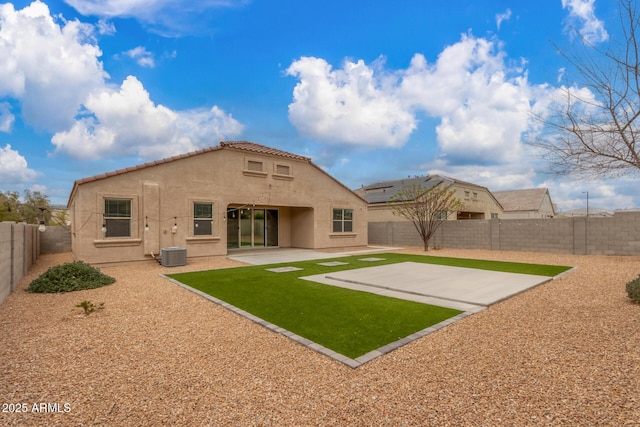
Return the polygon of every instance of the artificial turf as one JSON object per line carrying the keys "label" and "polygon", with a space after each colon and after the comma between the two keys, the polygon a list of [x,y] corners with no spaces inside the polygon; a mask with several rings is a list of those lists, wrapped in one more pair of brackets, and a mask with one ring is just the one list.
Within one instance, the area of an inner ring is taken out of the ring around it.
{"label": "artificial turf", "polygon": [[[318,283],[300,279],[301,277],[324,273],[410,261],[508,272],[554,276],[571,267],[555,266],[388,253],[374,255],[381,261],[362,261],[363,255],[318,260],[233,268],[174,274],[167,276],[201,291],[350,358],[356,358],[373,350],[462,313],[457,310],[387,297]],[[299,267],[303,270],[280,273],[271,272],[266,269],[285,266]],[[334,266],[323,266],[318,263],[337,261],[349,264]]]}

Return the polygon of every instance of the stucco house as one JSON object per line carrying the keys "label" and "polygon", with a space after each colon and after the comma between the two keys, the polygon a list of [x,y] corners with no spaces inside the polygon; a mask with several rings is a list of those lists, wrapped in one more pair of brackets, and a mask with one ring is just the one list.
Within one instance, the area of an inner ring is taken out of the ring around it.
{"label": "stucco house", "polygon": [[225,255],[230,251],[246,248],[291,247],[315,249],[367,245],[367,202],[313,163],[310,158],[249,142],[222,142],[217,146],[75,181],[68,202],[69,213],[72,221],[72,251],[78,259],[91,263],[106,263],[149,260],[164,248],[186,248],[186,258]]}
{"label": "stucco house", "polygon": [[401,221],[405,221],[406,219],[393,215],[393,211],[389,205],[395,195],[399,193],[404,186],[417,184],[427,189],[437,186],[443,186],[448,189],[455,191],[455,197],[463,203],[463,208],[456,212],[448,213],[448,220],[488,219],[501,217],[503,210],[500,204],[486,187],[438,175],[426,176],[379,182],[361,187],[354,191],[367,201],[369,207],[368,222]]}
{"label": "stucco house", "polygon": [[532,189],[501,191],[492,192],[504,209],[503,219],[548,218],[552,218],[556,216],[555,208],[551,200],[550,194],[547,188],[536,188]]}

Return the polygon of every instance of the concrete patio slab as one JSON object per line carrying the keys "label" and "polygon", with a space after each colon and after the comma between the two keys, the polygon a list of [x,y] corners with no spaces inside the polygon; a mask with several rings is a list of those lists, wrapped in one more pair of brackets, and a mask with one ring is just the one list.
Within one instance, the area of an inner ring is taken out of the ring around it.
{"label": "concrete patio slab", "polygon": [[304,269],[292,266],[285,266],[283,267],[274,268],[266,269],[266,271],[268,271],[278,273],[289,272],[302,270]]}
{"label": "concrete patio slab", "polygon": [[359,254],[369,254],[379,252],[387,252],[397,250],[400,248],[384,247],[368,247],[364,249],[352,251],[336,252],[323,252],[309,249],[287,248],[262,249],[248,250],[241,250],[230,252],[227,258],[253,265],[260,265],[324,259],[335,258]]}
{"label": "concrete patio slab", "polygon": [[403,262],[395,264],[363,268],[305,277],[306,280],[312,280],[336,286],[350,287],[354,285],[361,286],[360,290],[382,294],[389,290],[395,295],[410,295],[403,298],[416,301],[415,297],[424,297],[433,299],[433,304],[451,307],[451,303],[485,307],[553,279],[545,276],[501,272],[410,262]]}

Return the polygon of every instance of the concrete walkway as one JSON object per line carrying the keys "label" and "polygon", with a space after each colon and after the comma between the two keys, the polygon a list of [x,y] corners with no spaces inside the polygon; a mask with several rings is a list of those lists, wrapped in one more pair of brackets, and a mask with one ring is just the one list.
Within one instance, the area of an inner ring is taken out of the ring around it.
{"label": "concrete walkway", "polygon": [[337,252],[325,252],[307,249],[291,248],[260,249],[231,251],[228,255],[227,258],[253,265],[261,265],[323,259],[333,258],[361,254],[370,254],[378,252],[387,252],[396,250],[399,248],[369,246],[369,247],[351,251]]}

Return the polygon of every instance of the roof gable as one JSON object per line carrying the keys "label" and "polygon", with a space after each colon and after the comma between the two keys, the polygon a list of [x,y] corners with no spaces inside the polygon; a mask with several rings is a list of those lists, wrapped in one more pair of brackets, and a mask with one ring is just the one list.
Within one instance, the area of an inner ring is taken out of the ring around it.
{"label": "roof gable", "polygon": [[[337,180],[321,168],[315,165],[310,158],[300,155],[276,149],[259,144],[247,141],[222,141],[218,146],[214,146],[183,154],[174,156],[129,167],[84,178],[74,181],[73,187],[68,200],[68,206],[69,206],[79,186],[86,183],[100,180],[119,175],[125,174],[133,171],[140,170],[196,156],[206,153],[226,149],[244,151],[252,153],[267,155],[302,161],[308,163],[333,180],[354,195],[353,191]],[[362,197],[356,194],[358,198]]]}
{"label": "roof gable", "polygon": [[514,190],[493,192],[495,197],[503,207],[505,211],[538,211],[541,207],[545,196],[549,191],[545,188],[533,188],[535,189]]}

